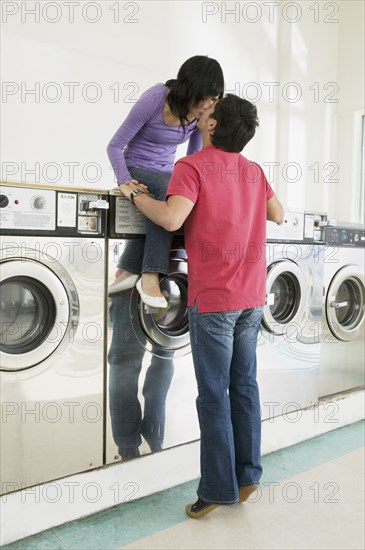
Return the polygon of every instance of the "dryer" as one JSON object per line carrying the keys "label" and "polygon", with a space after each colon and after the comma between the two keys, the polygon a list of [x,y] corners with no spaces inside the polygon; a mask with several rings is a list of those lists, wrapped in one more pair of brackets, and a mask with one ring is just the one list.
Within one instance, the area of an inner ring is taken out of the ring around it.
{"label": "dryer", "polygon": [[285,211],[283,224],[279,226],[271,222],[267,222],[267,302],[265,306],[257,350],[258,364],[258,379],[260,391],[262,418],[271,418],[313,405],[318,401],[318,391],[320,352],[320,339],[323,285],[323,234],[319,227],[325,218],[325,214],[307,213],[296,211]]}
{"label": "dryer", "polygon": [[0,254],[1,324],[0,329],[1,445],[1,493],[6,493],[101,466],[103,462],[103,399],[105,239],[107,197],[104,192],[66,188],[60,189],[38,186],[5,183],[0,188],[1,226],[2,234]]}
{"label": "dryer", "polygon": [[325,236],[324,280],[325,302],[322,319],[320,382],[319,395],[326,396],[340,392],[364,386],[365,355],[364,351],[365,347],[365,293],[364,282],[365,260],[365,225],[333,222],[326,227]]}
{"label": "dryer", "polygon": [[[170,272],[160,280],[161,289],[168,295],[169,307],[156,313],[150,313],[141,301],[135,288],[109,297],[107,348],[108,359],[107,394],[106,463],[130,459],[152,452],[158,452],[164,449],[199,439],[200,434],[195,402],[197,391],[190,345],[187,311],[187,258],[182,234],[175,234],[170,256]],[[129,200],[110,191],[109,243],[108,284],[113,283],[118,261],[126,246],[134,246],[140,250],[143,246],[145,227],[145,218]]]}

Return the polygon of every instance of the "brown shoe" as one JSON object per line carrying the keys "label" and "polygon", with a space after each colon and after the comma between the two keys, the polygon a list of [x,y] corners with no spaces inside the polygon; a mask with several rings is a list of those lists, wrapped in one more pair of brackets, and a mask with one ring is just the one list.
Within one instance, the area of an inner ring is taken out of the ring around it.
{"label": "brown shoe", "polygon": [[240,487],[239,490],[239,500],[241,503],[247,501],[251,494],[257,490],[258,485],[246,485],[248,486]]}
{"label": "brown shoe", "polygon": [[195,519],[201,518],[219,506],[219,504],[208,503],[202,500],[203,499],[199,499],[193,504],[188,504],[185,509],[187,515],[192,518]]}

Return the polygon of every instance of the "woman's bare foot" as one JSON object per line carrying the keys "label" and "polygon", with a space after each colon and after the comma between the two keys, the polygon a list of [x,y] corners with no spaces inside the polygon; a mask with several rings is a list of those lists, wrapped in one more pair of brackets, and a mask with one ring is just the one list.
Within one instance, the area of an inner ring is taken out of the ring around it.
{"label": "woman's bare foot", "polygon": [[143,291],[148,295],[154,297],[162,297],[161,291],[159,283],[159,278],[158,273],[154,272],[146,272],[142,274],[141,281]]}
{"label": "woman's bare foot", "polygon": [[115,276],[115,280],[122,281],[128,277],[135,274],[132,273],[127,271],[120,268],[119,267],[116,271]]}
{"label": "woman's bare foot", "polygon": [[108,291],[109,296],[121,292],[128,290],[134,287],[139,277],[140,276],[118,268],[115,274],[115,278],[112,284],[109,286]]}
{"label": "woman's bare foot", "polygon": [[163,309],[168,307],[168,303],[165,297],[161,294],[161,290],[160,290],[158,273],[145,272],[140,279],[136,282],[136,287],[140,295],[141,300],[148,306],[159,309]]}

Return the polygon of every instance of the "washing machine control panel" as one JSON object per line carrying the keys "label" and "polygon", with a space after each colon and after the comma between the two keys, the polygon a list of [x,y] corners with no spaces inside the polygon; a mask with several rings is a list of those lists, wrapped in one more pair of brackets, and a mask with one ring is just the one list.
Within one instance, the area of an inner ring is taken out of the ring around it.
{"label": "washing machine control panel", "polygon": [[86,193],[78,193],[78,205],[77,228],[80,233],[101,233],[103,226],[103,220],[105,213],[109,208],[109,204],[108,200],[95,193],[96,194]]}
{"label": "washing machine control panel", "polygon": [[[146,234],[146,227],[147,219],[130,200],[123,196],[113,190],[109,191],[110,207],[110,211],[108,225],[108,236],[111,238],[140,238]],[[179,237],[183,236],[183,227],[177,231],[173,233]]]}
{"label": "washing machine control panel", "polygon": [[86,191],[67,188],[61,189],[21,185],[0,185],[0,228],[9,234],[26,234],[43,235],[47,234],[75,236],[83,235],[104,236],[106,229],[106,213],[109,207],[109,203],[107,193]]}
{"label": "washing machine control panel", "polygon": [[339,226],[329,226],[326,228],[325,237],[326,244],[344,247],[365,247],[365,230],[364,226]]}
{"label": "washing machine control panel", "polygon": [[304,233],[304,211],[290,211],[288,210],[284,212],[284,219],[283,223],[279,225],[270,221],[267,222],[267,241],[275,240],[295,242],[296,241],[302,241]]}
{"label": "washing machine control panel", "polygon": [[0,185],[0,206],[1,210],[0,225],[1,229],[25,230],[40,231],[54,231],[56,228],[56,195],[55,191],[47,189],[27,188]]}
{"label": "washing machine control panel", "polygon": [[279,225],[267,220],[267,241],[309,243],[324,243],[324,229],[327,224],[327,214],[310,212],[285,210],[284,215],[284,222]]}
{"label": "washing machine control panel", "polygon": [[146,218],[137,208],[133,203],[123,196],[115,196],[114,211],[115,216],[114,225],[114,230],[116,234],[133,234],[137,235],[146,233]]}

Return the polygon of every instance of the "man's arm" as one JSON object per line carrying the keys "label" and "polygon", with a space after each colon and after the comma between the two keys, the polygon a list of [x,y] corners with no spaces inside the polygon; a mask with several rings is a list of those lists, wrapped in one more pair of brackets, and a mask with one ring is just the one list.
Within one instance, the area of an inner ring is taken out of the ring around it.
{"label": "man's arm", "polygon": [[267,202],[267,220],[272,221],[278,224],[279,224],[283,223],[284,217],[284,211],[283,207],[280,202],[274,194]]}
{"label": "man's arm", "polygon": [[[156,224],[161,226],[168,231],[176,231],[181,227],[193,208],[195,203],[184,196],[178,195],[172,195],[168,197],[167,201],[161,201],[154,199],[144,192],[134,198],[134,203],[143,214]],[[127,198],[130,198],[131,191],[139,186],[132,183],[122,185],[119,188]]]}

